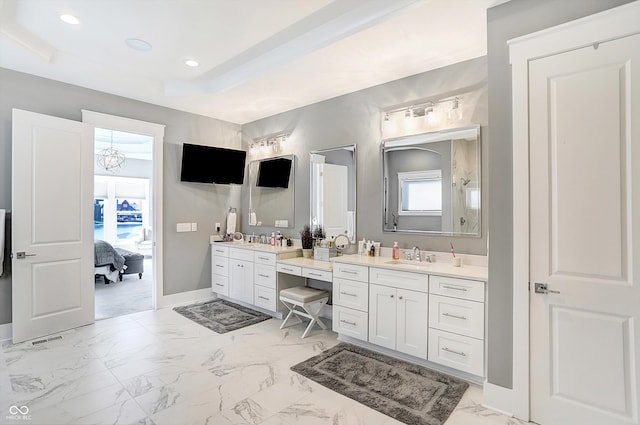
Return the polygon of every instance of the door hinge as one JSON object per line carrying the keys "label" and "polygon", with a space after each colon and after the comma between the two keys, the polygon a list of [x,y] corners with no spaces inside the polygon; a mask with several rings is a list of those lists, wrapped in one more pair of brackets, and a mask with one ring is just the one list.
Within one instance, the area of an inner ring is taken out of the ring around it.
{"label": "door hinge", "polygon": [[528,282],[528,291],[530,291],[531,287],[531,282]]}

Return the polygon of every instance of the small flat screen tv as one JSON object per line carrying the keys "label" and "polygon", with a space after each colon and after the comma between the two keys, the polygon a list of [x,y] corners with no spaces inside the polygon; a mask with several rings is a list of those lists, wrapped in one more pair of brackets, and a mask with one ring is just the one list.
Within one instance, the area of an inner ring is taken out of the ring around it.
{"label": "small flat screen tv", "polygon": [[242,184],[244,179],[244,175],[246,155],[245,151],[208,146],[189,144],[183,144],[181,175],[181,181],[186,182],[212,183],[219,184]]}
{"label": "small flat screen tv", "polygon": [[259,187],[284,188],[288,188],[290,174],[292,166],[292,160],[287,158],[274,158],[260,161],[259,166],[256,186]]}

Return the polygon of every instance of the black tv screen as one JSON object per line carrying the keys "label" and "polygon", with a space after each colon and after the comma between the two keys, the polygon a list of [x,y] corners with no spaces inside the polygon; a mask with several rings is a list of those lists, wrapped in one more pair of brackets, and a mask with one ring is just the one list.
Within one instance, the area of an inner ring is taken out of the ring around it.
{"label": "black tv screen", "polygon": [[210,183],[221,184],[242,184],[244,179],[244,175],[246,155],[245,151],[208,146],[189,144],[183,144],[181,175],[181,181],[188,182]]}
{"label": "black tv screen", "polygon": [[260,161],[256,185],[258,187],[287,188],[288,186],[292,163],[292,159],[282,158],[274,158]]}

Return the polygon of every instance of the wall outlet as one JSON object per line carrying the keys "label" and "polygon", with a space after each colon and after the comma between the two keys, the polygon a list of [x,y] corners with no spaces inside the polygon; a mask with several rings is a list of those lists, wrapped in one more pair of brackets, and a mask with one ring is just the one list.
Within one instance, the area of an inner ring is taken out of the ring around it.
{"label": "wall outlet", "polygon": [[195,232],[196,230],[197,232],[197,223],[195,222],[193,223],[191,223],[191,231]]}
{"label": "wall outlet", "polygon": [[215,224],[215,228],[216,232],[218,232],[219,233],[221,229],[221,223],[217,222]]}
{"label": "wall outlet", "polygon": [[177,223],[176,226],[176,232],[190,232],[191,230],[191,223]]}

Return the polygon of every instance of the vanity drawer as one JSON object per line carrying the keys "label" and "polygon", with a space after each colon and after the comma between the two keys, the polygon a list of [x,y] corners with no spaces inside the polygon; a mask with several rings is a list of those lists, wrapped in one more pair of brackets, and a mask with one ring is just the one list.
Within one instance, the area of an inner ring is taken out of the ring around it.
{"label": "vanity drawer", "polygon": [[366,312],[368,311],[368,283],[338,278],[334,278],[333,283],[333,304],[338,306],[350,308]]}
{"label": "vanity drawer", "polygon": [[229,296],[229,279],[227,276],[223,276],[214,274],[212,277],[212,291],[218,295]]}
{"label": "vanity drawer", "polygon": [[367,341],[368,329],[368,313],[335,305],[333,307],[333,325],[332,327],[334,332],[365,341]]}
{"label": "vanity drawer", "polygon": [[220,244],[213,244],[212,247],[212,251],[213,255],[225,257],[229,257],[229,247],[225,246],[221,246]]}
{"label": "vanity drawer", "polygon": [[484,339],[484,303],[442,296],[432,294],[429,298],[429,326],[441,330],[455,333],[479,339]]}
{"label": "vanity drawer", "polygon": [[320,280],[328,282],[332,282],[333,278],[333,274],[331,271],[321,270],[304,267],[302,270],[302,276],[308,278]]}
{"label": "vanity drawer", "polygon": [[254,260],[256,264],[263,264],[272,266],[276,267],[276,263],[277,255],[274,253],[255,252],[254,255]]}
{"label": "vanity drawer", "polygon": [[429,286],[429,277],[425,274],[394,270],[372,267],[370,270],[370,283],[421,292],[428,292]]}
{"label": "vanity drawer", "polygon": [[278,272],[290,274],[298,276],[302,276],[302,268],[299,266],[294,266],[286,264],[278,263],[277,266],[277,270]]}
{"label": "vanity drawer", "polygon": [[212,274],[216,275],[229,276],[229,259],[226,257],[220,257],[215,254],[212,258]]}
{"label": "vanity drawer", "polygon": [[271,311],[276,311],[277,301],[276,291],[275,288],[268,288],[260,286],[255,286],[254,293],[254,305],[265,309]]}
{"label": "vanity drawer", "polygon": [[249,249],[233,248],[229,248],[229,257],[234,259],[248,261],[253,262],[254,260],[254,251],[253,251]]}
{"label": "vanity drawer", "polygon": [[484,289],[485,285],[483,281],[478,281],[431,275],[429,279],[429,292],[433,294],[471,300],[473,301],[484,302]]}
{"label": "vanity drawer", "polygon": [[254,283],[261,286],[276,289],[276,267],[257,263],[254,266]]}
{"label": "vanity drawer", "polygon": [[484,345],[483,340],[476,339],[446,332],[434,329],[429,329],[428,354],[428,360],[440,364],[478,376],[484,376]]}
{"label": "vanity drawer", "polygon": [[364,282],[368,282],[369,276],[369,267],[367,266],[356,265],[340,263],[333,263],[333,277],[336,277],[353,280]]}

